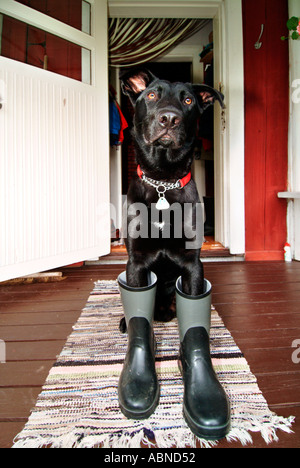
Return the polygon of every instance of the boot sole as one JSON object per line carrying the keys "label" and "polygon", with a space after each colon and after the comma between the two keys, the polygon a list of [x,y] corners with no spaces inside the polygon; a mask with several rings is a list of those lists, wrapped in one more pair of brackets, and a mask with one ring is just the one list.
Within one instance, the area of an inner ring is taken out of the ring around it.
{"label": "boot sole", "polygon": [[212,427],[201,426],[194,422],[195,421],[191,418],[186,409],[183,405],[183,415],[186,422],[189,427],[194,434],[198,437],[207,440],[218,440],[222,439],[227,435],[230,430],[231,425],[229,420],[225,425]]}
{"label": "boot sole", "polygon": [[157,392],[154,399],[153,403],[150,408],[142,412],[135,412],[128,409],[119,403],[119,407],[121,411],[128,419],[139,420],[147,419],[153,414],[155,410],[158,405],[160,396],[160,387],[158,386]]}

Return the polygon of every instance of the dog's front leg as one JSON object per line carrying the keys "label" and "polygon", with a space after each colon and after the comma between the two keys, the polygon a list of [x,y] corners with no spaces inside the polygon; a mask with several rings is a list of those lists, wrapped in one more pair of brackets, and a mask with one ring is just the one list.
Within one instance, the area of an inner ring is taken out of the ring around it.
{"label": "dog's front leg", "polygon": [[148,269],[145,265],[145,264],[134,260],[134,259],[130,258],[127,263],[126,269],[127,281],[128,286],[138,288],[140,288],[148,285]]}
{"label": "dog's front leg", "polygon": [[182,287],[184,293],[190,296],[198,296],[203,294],[204,288],[204,278],[203,265],[198,257],[194,262],[186,262],[183,269],[182,274]]}

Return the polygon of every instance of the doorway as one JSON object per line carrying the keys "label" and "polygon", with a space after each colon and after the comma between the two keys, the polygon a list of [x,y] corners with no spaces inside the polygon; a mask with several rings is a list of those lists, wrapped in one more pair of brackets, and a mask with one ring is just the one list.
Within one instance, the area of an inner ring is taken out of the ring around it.
{"label": "doorway", "polygon": [[[170,53],[156,61],[142,64],[158,77],[172,82],[176,81],[200,83],[205,83],[214,87],[213,70],[213,25],[211,20],[202,30],[176,48]],[[202,256],[206,257],[220,255],[224,256],[229,255],[229,250],[224,248],[222,244],[215,239],[215,213],[214,182],[215,178],[214,155],[214,107],[210,107],[203,115],[200,122],[195,151],[195,160],[192,167],[193,177],[196,183],[203,209],[203,218],[205,222],[205,242],[202,249]],[[122,197],[126,196],[131,179],[136,172],[136,166],[133,142],[130,131],[125,131],[124,140],[121,150]],[[130,128],[132,128],[133,108],[127,95],[119,94],[119,100],[121,109]],[[120,249],[121,242],[118,236],[118,230],[112,229],[113,250]],[[131,70],[122,67],[122,73]]]}
{"label": "doorway", "polygon": [[[242,4],[241,0],[196,0],[189,2],[178,0],[175,5],[171,1],[161,3],[157,2],[154,10],[152,2],[136,0],[117,2],[108,0],[109,9],[108,13],[111,18],[207,18],[212,20],[214,35],[214,87],[222,91],[225,96],[226,108],[223,113],[215,105],[214,126],[215,139],[214,143],[215,147],[214,169],[215,181],[214,193],[216,210],[215,215],[215,237],[233,255],[245,255],[245,199],[244,176],[244,88],[243,55]],[[193,62],[193,72],[197,74],[196,82],[200,82],[197,77],[201,75],[199,60],[199,46],[195,56],[190,46],[183,47],[179,46],[175,61],[185,61],[189,56]],[[168,61],[174,61],[172,56]]]}

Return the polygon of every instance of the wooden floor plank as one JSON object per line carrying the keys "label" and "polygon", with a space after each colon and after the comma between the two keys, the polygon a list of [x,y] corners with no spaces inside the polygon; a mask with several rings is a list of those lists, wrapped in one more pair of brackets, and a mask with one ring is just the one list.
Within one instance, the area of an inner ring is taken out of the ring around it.
{"label": "wooden floor plank", "polygon": [[[248,362],[252,364],[253,370],[255,366],[255,374],[264,373],[285,373],[289,372],[294,374],[294,378],[297,383],[298,381],[298,388],[300,388],[300,370],[298,364],[293,363],[292,358],[292,347],[284,347],[278,348],[274,346],[273,348],[262,349],[258,348],[254,349],[247,349],[243,351],[243,353]],[[300,403],[300,395],[298,395],[297,398]]]}
{"label": "wooden floor plank", "polygon": [[256,375],[259,387],[263,389],[264,396],[268,402],[269,406],[277,407],[281,406],[283,407],[290,406],[300,406],[299,377],[299,373],[288,372],[270,373],[268,370],[267,374],[264,368],[262,374],[257,371],[255,375]]}
{"label": "wooden floor plank", "polygon": [[85,300],[81,299],[77,300],[74,297],[70,300],[50,301],[41,303],[33,301],[12,303],[13,304],[7,304],[0,306],[0,314],[5,313],[19,313],[42,312],[63,312],[65,311],[76,310],[79,306],[81,311],[85,304]]}
{"label": "wooden floor plank", "polygon": [[[35,361],[7,362],[4,364],[0,364],[1,368],[0,369],[0,388],[9,387],[31,387],[42,386],[46,379],[51,368],[56,361],[56,359],[45,361],[41,361],[37,360]],[[29,411],[32,408],[28,408]]]}
{"label": "wooden floor plank", "polygon": [[18,342],[15,341],[6,343],[6,358],[7,362],[13,362],[34,361],[39,360],[43,361],[50,360],[52,361],[55,356],[59,355],[64,346],[66,340],[64,339],[60,340],[55,338],[55,340],[22,341]]}
{"label": "wooden floor plank", "polygon": [[0,326],[0,335],[2,340],[10,342],[27,341],[34,341],[57,340],[63,340],[71,333],[72,329],[72,324],[57,324],[53,325],[23,325],[22,327],[10,326]]}
{"label": "wooden floor plank", "polygon": [[20,433],[24,425],[25,420],[22,419],[21,421],[17,422],[1,422],[1,419],[0,422],[0,448],[4,448],[8,449],[12,447],[13,441],[13,440],[18,433]]}
{"label": "wooden floor plank", "polygon": [[0,327],[8,324],[8,322],[10,326],[16,326],[27,325],[27,326],[39,324],[40,325],[45,325],[64,324],[69,323],[73,324],[77,319],[79,314],[77,310],[71,311],[67,310],[62,313],[56,312],[55,311],[49,312],[43,312],[43,311],[27,313],[10,313],[8,318],[7,313],[0,313]]}
{"label": "wooden floor plank", "polygon": [[241,304],[237,303],[233,304],[227,303],[218,303],[217,306],[218,311],[223,317],[228,316],[244,316],[256,314],[263,315],[287,313],[295,314],[299,313],[299,301],[286,301],[284,302],[279,302],[251,303],[249,306],[249,303],[245,303]]}
{"label": "wooden floor plank", "polygon": [[265,329],[253,330],[249,333],[249,329],[230,331],[234,336],[236,342],[238,346],[242,349],[258,349],[263,350],[267,348],[271,348],[271,349],[275,346],[278,348],[286,348],[290,349],[290,353],[292,353],[292,343],[299,338],[299,329],[276,329]]}
{"label": "wooden floor plank", "polygon": [[0,388],[0,420],[5,421],[15,421],[23,419],[27,420],[28,416],[28,406],[34,407],[37,398],[42,389],[39,385],[35,387],[5,388]]}

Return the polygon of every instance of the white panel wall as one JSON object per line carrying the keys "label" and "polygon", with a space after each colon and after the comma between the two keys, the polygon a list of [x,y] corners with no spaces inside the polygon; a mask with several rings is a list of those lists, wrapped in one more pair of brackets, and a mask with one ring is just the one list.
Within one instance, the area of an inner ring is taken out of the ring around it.
{"label": "white panel wall", "polygon": [[109,252],[110,246],[109,194],[109,181],[107,115],[103,110],[94,88],[76,81],[0,57],[0,101],[2,105],[0,112],[0,281],[105,254]]}

